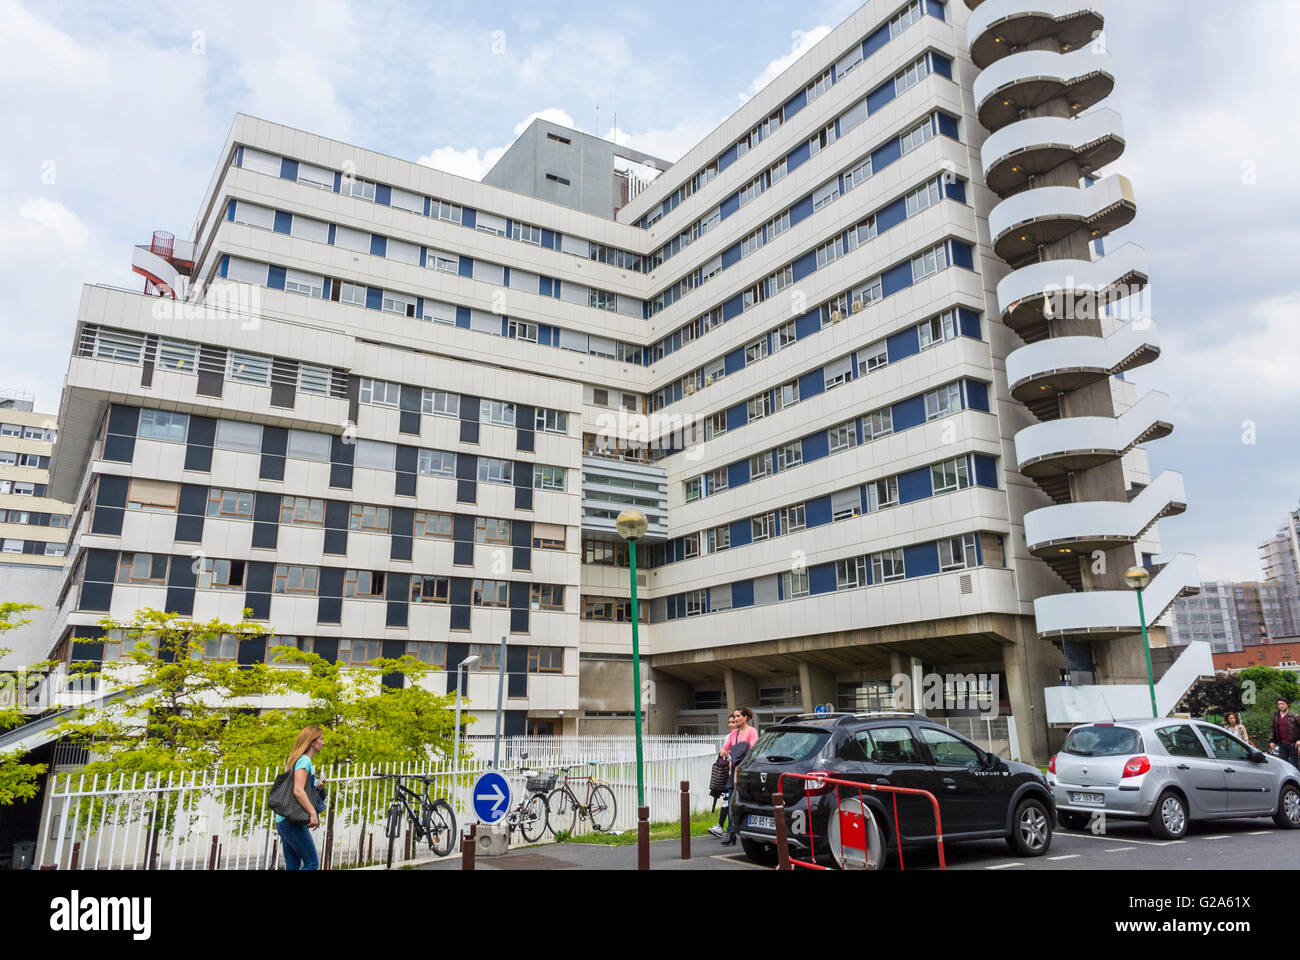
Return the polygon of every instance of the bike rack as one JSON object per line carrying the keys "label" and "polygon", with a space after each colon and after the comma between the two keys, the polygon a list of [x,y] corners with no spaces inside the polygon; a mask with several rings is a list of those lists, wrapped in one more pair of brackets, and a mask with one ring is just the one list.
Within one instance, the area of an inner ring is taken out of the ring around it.
{"label": "bike rack", "polygon": [[[840,786],[857,792],[857,799],[860,805],[862,791],[893,794],[893,818],[900,871],[904,869],[900,828],[898,820],[897,794],[924,796],[930,801],[934,820],[940,869],[946,870],[939,803],[929,790],[854,782],[836,778],[806,774],[782,773],[778,778],[776,788],[772,798],[778,855],[778,869],[789,870],[795,866],[816,870],[828,870],[832,869],[815,863],[815,838],[811,829],[812,815],[812,799],[806,795],[802,798],[808,802],[809,845],[812,861],[797,860],[790,856],[786,824],[783,781],[788,778],[834,786],[836,808],[832,815],[839,817],[840,835],[840,862],[844,864],[846,850],[861,851],[865,863],[867,854],[866,821],[861,813],[843,809],[840,800]],[[861,845],[844,842],[850,838],[854,841],[861,840]]]}

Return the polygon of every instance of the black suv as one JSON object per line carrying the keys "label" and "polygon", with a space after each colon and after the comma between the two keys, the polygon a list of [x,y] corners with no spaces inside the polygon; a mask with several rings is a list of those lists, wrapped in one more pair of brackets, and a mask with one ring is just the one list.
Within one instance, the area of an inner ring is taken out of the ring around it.
{"label": "black suv", "polygon": [[[737,798],[731,809],[747,856],[754,862],[769,865],[776,861],[772,797],[781,773],[824,773],[839,780],[929,790],[939,802],[944,841],[1003,837],[1018,856],[1040,856],[1050,848],[1055,803],[1044,774],[1032,766],[999,758],[919,713],[881,713],[791,717],[767,729],[737,768]],[[865,812],[866,831],[873,836],[865,867],[882,868],[886,849],[895,846],[895,799],[903,844],[935,845],[933,808],[928,798],[916,795],[861,791],[840,787],[840,806]],[[806,859],[811,845],[818,863],[837,865],[840,846],[839,817],[832,816],[836,801],[834,787],[787,777],[782,788],[786,810],[788,840],[792,855]]]}

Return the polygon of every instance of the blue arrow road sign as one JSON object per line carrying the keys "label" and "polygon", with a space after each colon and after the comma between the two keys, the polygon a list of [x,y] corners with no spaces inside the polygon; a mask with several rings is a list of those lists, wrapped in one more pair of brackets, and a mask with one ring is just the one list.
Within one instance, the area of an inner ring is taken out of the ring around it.
{"label": "blue arrow road sign", "polygon": [[818,718],[827,716],[830,712],[830,704],[818,704],[815,708],[815,714]]}
{"label": "blue arrow road sign", "polygon": [[499,772],[489,771],[482,774],[473,785],[471,794],[474,811],[480,822],[487,823],[494,823],[504,817],[509,807],[510,790],[507,780]]}

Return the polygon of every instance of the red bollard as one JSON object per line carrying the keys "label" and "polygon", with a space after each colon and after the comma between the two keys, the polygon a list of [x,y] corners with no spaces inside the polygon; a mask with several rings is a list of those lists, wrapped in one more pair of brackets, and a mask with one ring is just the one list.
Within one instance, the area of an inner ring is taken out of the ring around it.
{"label": "red bollard", "polygon": [[637,814],[637,820],[638,870],[649,870],[650,866],[649,839],[649,808],[645,806],[639,806]]}
{"label": "red bollard", "polygon": [[782,793],[778,789],[773,796],[773,814],[778,855],[777,870],[792,870],[789,854],[784,798]]}

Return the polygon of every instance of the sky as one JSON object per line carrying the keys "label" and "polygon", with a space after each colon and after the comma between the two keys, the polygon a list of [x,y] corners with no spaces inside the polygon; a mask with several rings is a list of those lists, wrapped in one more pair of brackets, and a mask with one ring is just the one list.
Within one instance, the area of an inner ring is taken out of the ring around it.
{"label": "sky", "polygon": [[[141,288],[129,268],[130,248],[161,228],[186,237],[237,111],[477,179],[533,117],[540,115],[674,161],[858,6],[848,0],[814,0],[794,7],[762,0],[702,11],[697,2],[642,5],[536,0],[531,3],[278,2],[161,0],[137,5],[0,1],[0,282],[11,291],[0,306],[0,387],[34,393],[38,410],[57,411],[83,282]],[[1258,579],[1257,547],[1300,498],[1300,276],[1293,259],[1300,246],[1300,192],[1294,167],[1299,156],[1300,0],[1108,0],[1105,42],[1115,61],[1116,91],[1105,105],[1123,115],[1128,150],[1110,169],[1133,180],[1139,216],[1107,244],[1134,242],[1146,248],[1151,268],[1150,310],[1161,332],[1163,357],[1129,378],[1172,395],[1175,432],[1148,447],[1153,470],[1177,469],[1185,476],[1190,509],[1160,525],[1165,551],[1197,553],[1202,579]]]}

